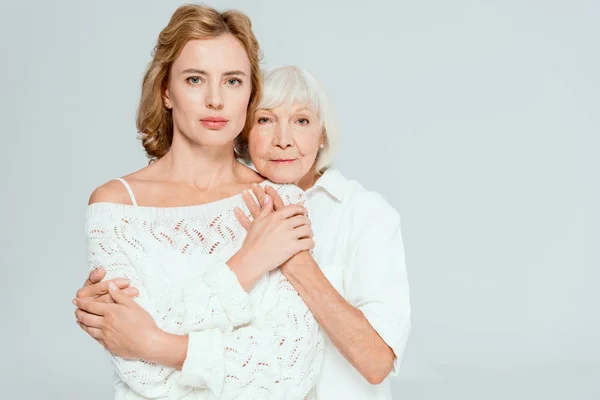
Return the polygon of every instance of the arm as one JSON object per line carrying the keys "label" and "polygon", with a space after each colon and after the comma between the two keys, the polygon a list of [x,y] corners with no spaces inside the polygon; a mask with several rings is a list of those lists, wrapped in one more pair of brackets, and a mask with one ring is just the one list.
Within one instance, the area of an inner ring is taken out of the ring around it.
{"label": "arm", "polygon": [[340,295],[323,274],[311,255],[306,252],[298,254],[282,267],[282,271],[298,291],[340,353],[372,384],[381,383],[393,369],[397,374],[398,360],[402,355],[410,330],[410,310],[409,293],[400,228],[400,217],[391,209],[390,212],[371,221],[367,229],[362,230],[356,241],[356,250],[352,261],[345,273],[346,289],[346,300]]}
{"label": "arm", "polygon": [[[323,342],[315,328],[316,323],[286,279],[278,281],[274,295],[265,299],[264,313],[253,324],[232,333],[225,332],[221,329],[207,329],[185,336],[171,330],[154,335],[132,354],[149,362],[113,357],[118,374],[129,387],[147,397],[156,397],[175,389],[174,384],[177,369],[182,369],[177,381],[183,387],[182,394],[193,387],[206,388],[218,392],[224,384],[223,394],[235,399],[235,391],[255,389],[289,393],[296,391],[303,393],[315,383],[317,367],[320,363],[319,343]],[[119,230],[90,224],[88,239],[91,266],[105,265],[108,279],[117,276],[127,277],[140,293],[137,302],[153,316],[163,330],[167,330],[165,322],[174,322],[154,307],[142,282],[126,255],[117,242],[107,234]],[[114,322],[131,320],[137,304],[117,290],[112,290],[111,295],[116,304],[106,304],[100,310],[85,306],[91,313],[108,317],[105,325],[118,326]],[[210,268],[209,271],[229,271],[225,278],[221,275],[204,274],[203,280],[219,284],[225,288],[224,282],[235,282],[239,286],[237,279],[225,264],[221,263],[221,267]],[[293,227],[297,225],[293,220],[298,211],[291,207],[288,216]],[[282,227],[282,221],[272,219],[271,226]],[[145,330],[135,326],[120,332]],[[288,239],[297,240],[305,234],[297,234]],[[277,230],[270,233],[276,238],[282,236]],[[205,292],[199,287],[195,287],[194,292]],[[293,337],[299,332],[305,332],[301,337]],[[230,296],[229,290],[225,289],[222,294]],[[251,376],[243,375],[253,368]],[[294,305],[299,301],[304,308]],[[300,241],[301,248],[307,241]],[[300,232],[309,232],[302,228]],[[151,271],[145,271],[151,277]],[[280,218],[286,218],[284,213]]]}
{"label": "arm", "polygon": [[[295,290],[280,272],[275,272],[269,278],[271,282],[254,321],[229,333],[211,330],[190,333],[188,337],[164,334],[152,356],[156,361],[166,365],[182,365],[182,384],[197,387],[206,387],[221,399],[267,399],[303,398],[315,386],[322,361],[324,341],[317,322]],[[187,347],[187,355],[182,356]]]}
{"label": "arm", "polygon": [[[288,280],[277,270],[269,275],[268,288],[256,313],[256,317],[250,325],[239,328],[230,333],[212,332],[192,332],[188,339],[164,335],[155,355],[161,357],[160,364],[181,366],[185,383],[192,386],[207,384],[213,393],[220,393],[221,398],[232,399],[241,397],[248,398],[303,398],[315,384],[322,361],[324,338],[313,315]],[[250,245],[253,232],[264,232],[260,227],[260,211],[252,212],[257,218],[244,243]],[[304,200],[301,191],[295,188],[285,188],[293,192],[286,194],[287,202]],[[244,263],[248,258],[233,258],[227,262],[234,269],[249,268]],[[202,349],[202,343],[214,343],[200,352],[191,351],[191,345],[197,343],[196,349]],[[190,345],[186,359],[177,356],[186,344]],[[278,241],[269,239],[272,245]],[[178,348],[176,352],[169,352],[174,348]],[[310,231],[302,230],[310,236]],[[282,201],[280,209],[285,206]]]}
{"label": "arm", "polygon": [[293,258],[282,267],[282,271],[298,292],[314,315],[324,331],[338,350],[361,374],[370,384],[378,384],[387,376],[392,369],[395,355],[393,351],[385,342],[369,322],[361,310],[353,306],[341,296],[324,275],[310,254],[304,253]]}
{"label": "arm", "polygon": [[[146,398],[159,398],[168,394],[182,396],[192,389],[178,384],[182,363],[162,363],[162,358],[154,356],[153,349],[160,350],[163,336],[177,337],[183,341],[186,347],[166,349],[171,357],[185,358],[187,352],[187,336],[176,335],[201,328],[208,318],[213,326],[226,327],[250,321],[251,309],[248,296],[238,283],[235,276],[224,263],[215,263],[206,267],[206,273],[199,279],[187,282],[181,297],[174,297],[168,305],[159,309],[154,304],[141,275],[127,255],[121,242],[109,233],[119,231],[91,218],[88,222],[88,258],[91,269],[102,264],[106,270],[105,280],[121,277],[126,277],[139,292],[135,302],[116,289],[110,292],[117,304],[104,304],[103,312],[91,310],[89,305],[78,303],[79,307],[92,312],[86,316],[88,322],[99,314],[105,319],[100,325],[104,330],[102,337],[94,336],[94,332],[86,331],[101,341],[110,352],[114,347],[127,348],[127,354],[119,353],[122,357],[110,354],[118,376],[130,388]],[[118,301],[118,295],[125,296]],[[153,326],[147,319],[154,321]],[[129,332],[125,336],[120,332]]]}

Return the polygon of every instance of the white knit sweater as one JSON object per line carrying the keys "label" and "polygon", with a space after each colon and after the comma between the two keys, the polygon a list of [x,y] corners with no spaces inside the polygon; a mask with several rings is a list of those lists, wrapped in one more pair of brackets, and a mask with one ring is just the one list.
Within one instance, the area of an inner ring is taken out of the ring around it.
{"label": "white knit sweater", "polygon": [[[216,202],[195,206],[162,208],[110,203],[94,203],[89,206],[87,214],[87,237],[90,268],[104,267],[107,272],[105,279],[127,277],[140,293],[136,301],[151,315],[162,330],[175,334],[190,334],[187,357],[181,371],[140,360],[128,360],[111,355],[116,371],[116,399],[301,399],[311,397],[322,362],[324,338],[314,317],[295,290],[278,269],[263,277],[249,294],[244,291],[234,274],[225,263],[241,246],[246,234],[233,213],[234,206],[249,214],[240,194]],[[280,185],[264,182],[274,187],[286,204],[304,202],[304,193],[294,185]]]}

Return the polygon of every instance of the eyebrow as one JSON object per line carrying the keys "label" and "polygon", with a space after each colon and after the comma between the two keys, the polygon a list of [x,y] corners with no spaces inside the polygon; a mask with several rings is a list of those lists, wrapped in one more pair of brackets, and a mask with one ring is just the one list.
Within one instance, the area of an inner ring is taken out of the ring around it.
{"label": "eyebrow", "polygon": [[[206,76],[210,74],[206,72],[207,71],[196,69],[187,69],[181,72],[184,74],[193,73],[200,75],[204,75]],[[235,70],[231,71],[228,71],[222,74],[225,76],[239,75],[246,76],[246,75],[243,71],[239,70]]]}

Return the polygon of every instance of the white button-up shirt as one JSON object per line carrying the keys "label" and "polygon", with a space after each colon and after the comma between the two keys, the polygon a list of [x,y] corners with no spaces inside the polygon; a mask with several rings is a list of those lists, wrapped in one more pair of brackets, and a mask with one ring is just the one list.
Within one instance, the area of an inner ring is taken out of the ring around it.
{"label": "white button-up shirt", "polygon": [[[377,193],[364,189],[358,182],[346,179],[339,171],[329,168],[318,180],[314,186],[307,191],[307,206],[312,223],[315,241],[314,258],[330,282],[350,304],[361,310],[369,322],[382,338],[394,351],[396,358],[391,376],[397,374],[399,365],[410,331],[410,309],[409,292],[399,214]],[[392,399],[389,379],[378,385],[371,385],[338,351],[327,338],[324,362],[316,389],[317,400],[375,400]]]}

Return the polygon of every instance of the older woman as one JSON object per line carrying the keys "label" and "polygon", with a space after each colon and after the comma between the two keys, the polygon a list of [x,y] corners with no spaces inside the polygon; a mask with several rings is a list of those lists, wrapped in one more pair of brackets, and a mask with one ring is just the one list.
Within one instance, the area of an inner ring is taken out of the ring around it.
{"label": "older woman", "polygon": [[[387,399],[391,397],[389,384],[381,384],[390,373],[396,374],[410,330],[410,303],[399,215],[380,195],[365,189],[356,181],[347,180],[339,171],[329,166],[339,137],[333,110],[325,91],[309,72],[297,67],[280,67],[264,73],[264,93],[255,114],[251,131],[239,141],[238,147],[246,160],[250,159],[259,173],[275,182],[294,182],[305,191],[316,244],[313,255],[305,251],[293,257],[280,269],[297,290],[328,336],[328,345],[316,392],[319,399]],[[246,202],[255,217],[261,208],[246,196]],[[276,209],[284,206],[272,189],[266,189],[276,200]],[[238,217],[247,228],[252,224],[239,212]],[[265,192],[259,188],[255,192],[260,201]]]}
{"label": "older woman", "polygon": [[[301,296],[327,335],[324,363],[316,386],[316,399],[390,399],[391,395],[386,376],[396,374],[410,330],[410,303],[399,215],[381,196],[362,187],[358,182],[346,179],[340,172],[330,166],[339,136],[333,110],[325,91],[307,71],[297,67],[281,67],[264,72],[263,94],[249,132],[238,139],[237,150],[243,160],[254,167],[260,174],[277,183],[294,182],[305,191],[316,244],[312,255],[306,251],[300,252],[282,265],[281,270]],[[93,271],[79,296],[96,296],[109,300],[101,283],[102,271]],[[245,202],[255,218],[261,211],[255,200],[245,193]],[[266,194],[275,198],[275,210],[284,207],[276,192],[267,187]],[[242,224],[250,230],[252,223],[239,209],[237,215]],[[257,187],[254,191],[259,201],[266,193]],[[135,289],[127,288],[129,295],[135,295]]]}

